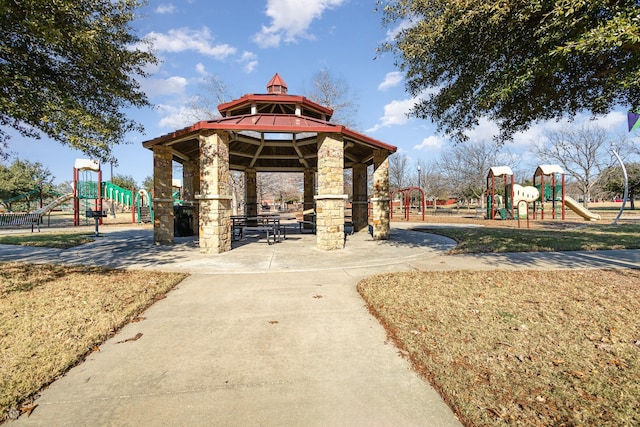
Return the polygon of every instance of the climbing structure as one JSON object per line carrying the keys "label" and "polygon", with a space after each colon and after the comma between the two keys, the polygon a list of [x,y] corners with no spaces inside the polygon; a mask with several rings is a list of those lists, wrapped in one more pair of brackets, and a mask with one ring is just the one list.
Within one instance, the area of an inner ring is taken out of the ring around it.
{"label": "climbing structure", "polygon": [[[73,196],[74,204],[74,226],[80,226],[80,214],[82,208],[85,211],[102,211],[101,176],[101,172],[99,163],[95,161],[86,159],[76,159],[74,166]],[[97,173],[97,181],[91,181],[91,174]],[[100,216],[98,224],[102,224],[102,219]]]}
{"label": "climbing structure", "polygon": [[539,208],[540,214],[541,219],[545,219],[545,203],[551,201],[552,207],[551,218],[557,220],[559,216],[563,221],[565,218],[565,175],[563,169],[558,165],[539,165],[536,170],[533,177],[533,184],[539,190],[540,194],[539,198],[534,203],[534,219],[535,219]]}

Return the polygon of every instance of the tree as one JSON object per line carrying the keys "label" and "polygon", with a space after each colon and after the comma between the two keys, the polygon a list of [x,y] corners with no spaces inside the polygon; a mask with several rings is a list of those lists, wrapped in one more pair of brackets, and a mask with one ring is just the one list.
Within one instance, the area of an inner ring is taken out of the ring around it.
{"label": "tree", "polygon": [[446,179],[452,192],[462,199],[478,198],[483,206],[484,200],[483,194],[486,188],[486,179],[488,172],[491,167],[503,165],[513,165],[517,163],[515,157],[497,145],[487,141],[479,141],[467,144],[457,144],[450,148],[443,151],[435,167]]}
{"label": "tree", "polygon": [[404,72],[407,90],[420,99],[410,112],[412,116],[432,119],[441,131],[458,141],[468,140],[465,131],[477,125],[480,117],[486,117],[496,122],[500,130],[499,141],[510,139],[514,133],[526,130],[533,121],[575,116],[585,110],[601,116],[620,104],[635,108],[640,107],[640,25],[637,0],[584,0],[568,1],[517,0],[507,2],[500,0],[443,1],[437,0],[386,0],[377,2],[382,5],[383,23],[388,26],[401,22],[402,28],[391,41],[382,45],[380,51],[392,51],[396,56],[400,70]]}
{"label": "tree", "polygon": [[46,197],[54,191],[54,187],[52,182],[54,178],[49,170],[40,163],[15,159],[10,166],[0,165],[0,200],[7,210],[11,210],[14,202],[19,203],[26,202],[27,209],[30,209],[30,203],[42,197]]}
{"label": "tree", "polygon": [[394,190],[401,189],[406,187],[409,179],[409,170],[408,172],[409,161],[408,157],[402,153],[394,153],[389,158],[389,182],[390,190]]}
{"label": "tree", "polygon": [[[624,194],[625,186],[623,174],[621,167],[618,166],[614,167],[610,167],[603,171],[601,180],[603,189],[617,196]],[[628,196],[631,209],[635,209],[635,205],[634,201],[636,196],[640,193],[640,163],[624,164],[628,177]]]}
{"label": "tree", "polygon": [[231,100],[226,83],[217,75],[209,74],[202,81],[199,85],[198,94],[191,98],[187,105],[190,112],[190,118],[195,121],[208,120],[219,117],[220,115],[217,109],[218,105]]}
{"label": "tree", "polygon": [[314,75],[311,90],[304,90],[304,95],[312,101],[323,106],[331,108],[334,112],[331,121],[348,127],[357,128],[355,117],[357,116],[358,108],[356,101],[357,97],[353,92],[346,80],[336,77],[327,69],[323,69]]}
{"label": "tree", "polygon": [[138,186],[134,178],[130,175],[117,174],[113,176],[112,181],[113,184],[125,189],[138,188]]}
{"label": "tree", "polygon": [[587,207],[593,188],[601,174],[605,169],[613,165],[614,161],[613,157],[610,153],[610,140],[604,129],[595,126],[583,125],[577,128],[569,128],[556,131],[550,131],[546,133],[546,142],[542,142],[534,146],[533,150],[537,157],[544,162],[561,165],[564,171],[576,180],[580,187],[583,197],[583,206]]}
{"label": "tree", "polygon": [[150,193],[153,191],[154,187],[154,180],[153,176],[147,176],[144,180],[142,184],[142,188],[146,190]]}
{"label": "tree", "polygon": [[303,175],[300,173],[282,173],[266,172],[257,174],[257,188],[258,204],[265,200],[271,198],[275,201],[279,202],[281,208],[284,208],[287,202],[296,201],[300,201],[303,185]]}
{"label": "tree", "polygon": [[[80,150],[89,156],[107,162],[115,161],[111,153],[112,146],[124,141],[127,131],[142,131],[142,126],[129,119],[122,110],[129,106],[141,107],[149,104],[136,78],[147,76],[144,66],[157,62],[156,56],[144,49],[144,43],[132,30],[130,24],[142,3],[138,0],[62,0],[54,2],[35,0],[10,1],[2,0],[0,10],[0,125],[12,127],[25,137],[39,138],[43,134],[63,144]],[[8,133],[0,128],[0,141],[4,143],[9,139]]]}
{"label": "tree", "polygon": [[446,200],[451,196],[452,191],[447,179],[444,175],[436,170],[434,163],[430,163],[425,166],[421,166],[421,177],[420,179],[422,188],[425,193],[426,199],[435,201],[440,200]]}

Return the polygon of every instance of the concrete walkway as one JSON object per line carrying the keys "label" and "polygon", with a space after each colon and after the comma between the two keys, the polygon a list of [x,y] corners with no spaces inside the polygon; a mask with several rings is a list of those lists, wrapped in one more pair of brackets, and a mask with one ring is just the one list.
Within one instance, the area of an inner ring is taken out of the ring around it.
{"label": "concrete walkway", "polygon": [[[428,383],[419,378],[387,337],[379,323],[368,313],[354,286],[363,277],[387,271],[508,268],[640,267],[640,251],[624,251],[468,256],[446,256],[442,252],[454,244],[448,239],[405,229],[412,225],[393,228],[390,242],[373,242],[365,232],[349,236],[343,251],[322,252],[315,249],[313,234],[290,234],[286,241],[271,246],[256,238],[236,243],[233,251],[217,256],[200,255],[194,238],[178,239],[173,247],[154,246],[150,229],[103,227],[104,236],[90,244],[68,250],[37,249],[0,245],[0,260],[104,265],[121,268],[142,268],[190,272],[191,276],[144,313],[145,320],[128,326],[43,392],[32,415],[15,421],[16,425],[130,425],[329,426],[459,426],[457,419]],[[122,342],[141,333],[139,340]]]}

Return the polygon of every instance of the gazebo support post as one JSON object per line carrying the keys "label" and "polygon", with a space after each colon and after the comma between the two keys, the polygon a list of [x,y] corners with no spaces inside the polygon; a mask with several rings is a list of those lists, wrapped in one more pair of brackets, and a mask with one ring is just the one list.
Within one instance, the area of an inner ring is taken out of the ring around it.
{"label": "gazebo support post", "polygon": [[185,205],[191,206],[193,208],[192,213],[193,218],[192,225],[192,231],[194,235],[198,236],[199,226],[199,210],[198,203],[195,199],[196,192],[198,194],[200,189],[199,174],[200,176],[199,169],[200,165],[198,160],[190,160],[183,163],[183,198]]}
{"label": "gazebo support post", "polygon": [[388,240],[390,236],[390,205],[389,190],[388,159],[389,154],[387,150],[376,149],[373,154],[374,171],[373,182],[373,196],[371,200],[373,207],[372,217],[373,223],[373,240]]}
{"label": "gazebo support post", "polygon": [[154,208],[154,243],[163,245],[168,244],[172,244],[174,240],[174,217],[172,191],[172,152],[169,146],[158,145],[153,147],[154,169],[154,196],[153,200]]}
{"label": "gazebo support post", "polygon": [[257,217],[258,213],[257,186],[257,173],[256,169],[249,168],[244,171],[245,177],[245,215],[248,217]]}
{"label": "gazebo support post", "polygon": [[303,221],[305,221],[302,226],[306,229],[312,229],[313,227],[312,223],[316,220],[313,218],[315,187],[315,174],[314,170],[310,168],[306,168],[304,171],[303,181],[304,179],[303,188]]}
{"label": "gazebo support post", "polygon": [[200,193],[197,197],[200,203],[199,240],[200,252],[206,254],[221,253],[231,250],[231,205],[232,197],[230,193],[229,176],[229,136],[227,131],[216,130],[200,137]]}
{"label": "gazebo support post", "polygon": [[344,193],[344,143],[340,134],[319,133],[318,138],[318,194],[315,198],[317,219],[316,226],[316,233],[317,247],[322,250],[329,250],[342,249],[344,245],[344,217],[345,201],[347,197]]}
{"label": "gazebo support post", "polygon": [[354,163],[352,169],[353,190],[352,209],[352,220],[355,233],[369,226],[368,225],[368,209],[367,186],[367,168],[365,164],[361,163]]}

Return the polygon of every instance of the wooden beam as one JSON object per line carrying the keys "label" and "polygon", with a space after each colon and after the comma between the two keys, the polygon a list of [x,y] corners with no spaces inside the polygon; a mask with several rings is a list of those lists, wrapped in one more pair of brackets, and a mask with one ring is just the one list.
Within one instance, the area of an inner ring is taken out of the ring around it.
{"label": "wooden beam", "polygon": [[256,152],[249,166],[249,168],[253,168],[260,155],[261,152],[264,147],[264,135],[263,133],[261,137],[261,141],[260,145],[256,151]]}
{"label": "wooden beam", "polygon": [[299,158],[300,163],[304,165],[306,167],[304,168],[309,168],[309,165],[307,161],[304,157],[303,153],[302,153],[297,145],[297,142],[296,135],[293,135],[292,143],[295,150]]}

